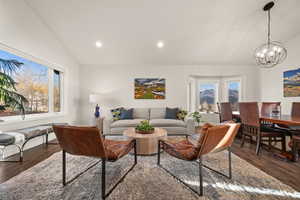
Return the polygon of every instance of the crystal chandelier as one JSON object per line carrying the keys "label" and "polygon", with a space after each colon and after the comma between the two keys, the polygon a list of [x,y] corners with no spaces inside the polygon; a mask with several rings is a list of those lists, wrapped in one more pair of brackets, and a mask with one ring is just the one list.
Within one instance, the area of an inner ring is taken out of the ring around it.
{"label": "crystal chandelier", "polygon": [[270,68],[284,61],[287,56],[287,51],[283,45],[281,43],[273,41],[271,43],[270,36],[270,11],[273,6],[274,6],[274,2],[272,1],[268,3],[263,7],[263,10],[268,12],[268,39],[267,43],[262,45],[255,50],[255,56],[257,64],[264,68]]}

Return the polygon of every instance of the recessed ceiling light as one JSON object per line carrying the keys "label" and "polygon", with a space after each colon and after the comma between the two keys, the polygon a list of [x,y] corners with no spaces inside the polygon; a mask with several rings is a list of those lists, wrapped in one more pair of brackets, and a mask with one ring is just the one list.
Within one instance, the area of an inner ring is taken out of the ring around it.
{"label": "recessed ceiling light", "polygon": [[103,45],[101,41],[96,41],[95,45],[96,45],[97,48],[101,48]]}
{"label": "recessed ceiling light", "polygon": [[158,49],[159,48],[163,48],[164,46],[164,42],[162,41],[158,41],[157,44]]}

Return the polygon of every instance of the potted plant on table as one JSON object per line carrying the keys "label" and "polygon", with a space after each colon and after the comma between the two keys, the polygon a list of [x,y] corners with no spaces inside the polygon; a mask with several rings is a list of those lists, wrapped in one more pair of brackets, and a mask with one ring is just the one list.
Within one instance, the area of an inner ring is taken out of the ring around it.
{"label": "potted plant on table", "polygon": [[196,122],[195,131],[196,133],[200,133],[199,132],[201,128],[200,124],[201,120],[201,116],[202,117],[199,111],[197,111],[190,113],[190,114],[189,116],[193,118],[194,122]]}
{"label": "potted plant on table", "polygon": [[135,129],[136,133],[145,134],[150,134],[154,133],[154,127],[150,125],[149,121],[147,120],[143,120],[145,121],[141,121],[139,125],[137,125],[137,127]]}

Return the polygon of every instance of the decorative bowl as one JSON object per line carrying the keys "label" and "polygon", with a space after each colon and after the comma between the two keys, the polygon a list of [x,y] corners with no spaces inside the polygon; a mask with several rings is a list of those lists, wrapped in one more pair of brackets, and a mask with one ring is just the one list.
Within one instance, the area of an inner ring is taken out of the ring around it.
{"label": "decorative bowl", "polygon": [[145,131],[135,129],[135,132],[141,134],[153,134],[154,132],[154,128],[153,130]]}

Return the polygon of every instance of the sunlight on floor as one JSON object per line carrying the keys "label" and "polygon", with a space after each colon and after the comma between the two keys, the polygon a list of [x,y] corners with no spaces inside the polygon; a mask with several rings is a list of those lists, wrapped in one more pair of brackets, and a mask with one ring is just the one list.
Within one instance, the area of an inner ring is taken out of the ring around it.
{"label": "sunlight on floor", "polygon": [[[244,192],[255,193],[259,194],[281,196],[286,197],[299,198],[300,200],[300,192],[292,192],[284,191],[273,189],[265,188],[261,188],[249,186],[232,184],[228,183],[221,183],[219,182],[215,184],[209,184],[205,182],[203,183],[204,187],[208,186],[208,185],[213,187],[216,188],[232,191],[239,192]],[[191,185],[198,186],[199,184],[199,182],[195,181],[188,181],[184,180],[184,182]]]}

